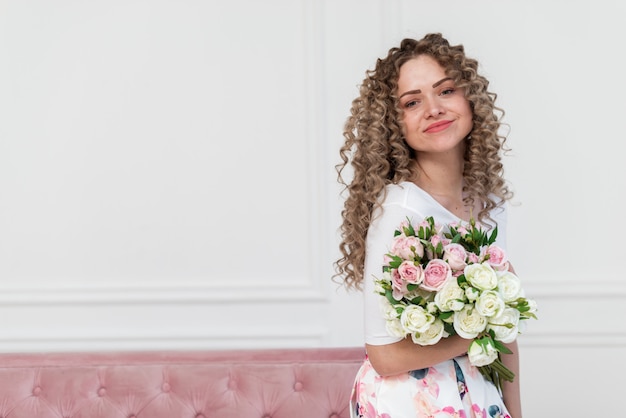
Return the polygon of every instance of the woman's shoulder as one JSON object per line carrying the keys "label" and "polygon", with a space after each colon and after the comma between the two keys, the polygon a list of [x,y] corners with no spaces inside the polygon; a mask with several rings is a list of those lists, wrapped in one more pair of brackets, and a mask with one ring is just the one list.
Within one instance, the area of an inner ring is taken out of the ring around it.
{"label": "woman's shoulder", "polygon": [[399,201],[406,199],[410,192],[412,187],[412,183],[404,181],[399,183],[392,183],[385,186],[384,197],[384,203],[388,203],[392,201]]}
{"label": "woman's shoulder", "polygon": [[403,182],[389,184],[385,187],[384,204],[402,202],[406,202],[412,198],[417,198],[421,197],[421,190],[418,186],[411,182],[405,181],[401,181]]}
{"label": "woman's shoulder", "polygon": [[390,184],[385,187],[385,193],[384,198],[382,201],[382,206],[389,206],[393,205],[405,207],[421,213],[425,211],[429,212],[437,208],[436,202],[434,200],[431,196],[412,182],[404,181],[398,183]]}

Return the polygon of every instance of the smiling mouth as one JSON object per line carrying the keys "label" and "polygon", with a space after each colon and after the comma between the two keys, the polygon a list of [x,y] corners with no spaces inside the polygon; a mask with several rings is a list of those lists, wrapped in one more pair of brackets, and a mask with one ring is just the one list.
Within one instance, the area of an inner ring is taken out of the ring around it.
{"label": "smiling mouth", "polygon": [[439,132],[446,129],[447,127],[451,125],[453,121],[447,120],[445,121],[435,122],[427,127],[424,132],[431,133]]}

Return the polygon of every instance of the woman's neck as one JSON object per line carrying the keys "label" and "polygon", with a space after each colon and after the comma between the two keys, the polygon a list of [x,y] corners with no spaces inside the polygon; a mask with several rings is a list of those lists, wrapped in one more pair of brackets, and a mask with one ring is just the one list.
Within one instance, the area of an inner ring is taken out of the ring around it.
{"label": "woman's neck", "polygon": [[433,195],[453,197],[462,197],[463,181],[463,168],[464,162],[462,157],[454,157],[450,156],[446,159],[440,158],[434,159],[421,156],[414,163],[412,181],[424,190]]}
{"label": "woman's neck", "polygon": [[433,161],[426,159],[420,159],[416,163],[412,180],[416,185],[429,194],[439,203],[450,212],[462,219],[469,220],[472,215],[473,208],[467,207],[464,201],[465,196],[463,192],[464,183],[463,178],[463,161],[449,161],[444,164],[440,161]]}

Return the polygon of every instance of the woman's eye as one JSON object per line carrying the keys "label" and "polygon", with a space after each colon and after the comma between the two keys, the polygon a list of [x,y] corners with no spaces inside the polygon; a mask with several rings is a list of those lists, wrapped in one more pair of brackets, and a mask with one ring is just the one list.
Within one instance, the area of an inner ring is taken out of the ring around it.
{"label": "woman's eye", "polygon": [[415,106],[419,103],[417,100],[411,100],[405,103],[405,108],[411,108]]}
{"label": "woman's eye", "polygon": [[441,94],[444,95],[448,95],[454,93],[455,89],[453,88],[447,88],[443,90]]}

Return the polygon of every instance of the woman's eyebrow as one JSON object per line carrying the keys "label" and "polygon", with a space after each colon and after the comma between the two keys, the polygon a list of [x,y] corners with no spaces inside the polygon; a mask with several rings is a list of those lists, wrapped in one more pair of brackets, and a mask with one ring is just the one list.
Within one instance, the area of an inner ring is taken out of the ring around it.
{"label": "woman's eyebrow", "polygon": [[438,81],[432,85],[432,88],[435,88],[445,82],[445,81],[452,80],[452,78],[450,77],[446,77]]}
{"label": "woman's eyebrow", "polygon": [[[436,82],[432,85],[432,88],[435,88],[445,82],[450,80],[454,80],[450,77],[446,77]],[[413,94],[420,94],[422,90],[418,89],[414,89],[416,90],[410,90],[404,93],[399,96],[399,99],[406,95]]]}
{"label": "woman's eyebrow", "polygon": [[406,95],[413,94],[420,94],[421,92],[421,90],[419,89],[414,89],[416,90],[411,90],[404,93],[399,96],[399,99]]}

